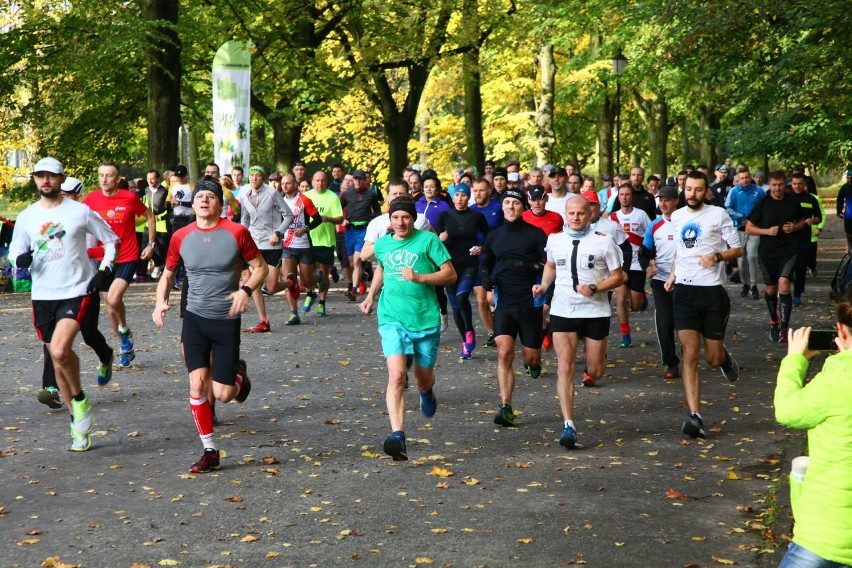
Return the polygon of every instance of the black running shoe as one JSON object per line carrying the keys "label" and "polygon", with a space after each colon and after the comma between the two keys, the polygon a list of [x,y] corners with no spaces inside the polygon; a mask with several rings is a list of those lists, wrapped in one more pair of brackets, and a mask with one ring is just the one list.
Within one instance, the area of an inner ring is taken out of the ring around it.
{"label": "black running shoe", "polygon": [[408,461],[407,451],[404,432],[395,432],[387,437],[384,442],[383,447],[385,453],[392,457],[393,461]]}
{"label": "black running shoe", "polygon": [[235,398],[236,402],[243,403],[248,397],[251,390],[251,382],[247,374],[247,366],[245,360],[239,359],[236,372],[242,376],[242,384],[238,393]]}
{"label": "black running shoe", "polygon": [[684,422],[682,428],[683,433],[693,438],[705,438],[706,434],[703,427],[703,421],[697,414],[690,414]]}
{"label": "black running shoe", "polygon": [[220,466],[220,462],[219,451],[215,449],[205,449],[204,453],[198,462],[195,463],[191,466],[190,473],[207,473],[213,470],[218,470]]}

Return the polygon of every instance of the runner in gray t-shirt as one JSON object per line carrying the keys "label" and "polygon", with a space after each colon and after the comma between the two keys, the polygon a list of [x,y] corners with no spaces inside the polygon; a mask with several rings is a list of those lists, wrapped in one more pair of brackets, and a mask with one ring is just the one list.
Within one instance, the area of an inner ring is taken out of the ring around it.
{"label": "runner in gray t-shirt", "polygon": [[[239,361],[240,315],[246,310],[251,293],[260,287],[268,272],[267,265],[246,228],[220,216],[224,203],[222,188],[216,181],[206,180],[196,185],[192,197],[196,221],[175,233],[170,243],[164,272],[157,289],[157,302],[152,317],[156,325],[162,327],[164,315],[170,308],[168,301],[173,273],[181,259],[186,267],[188,281],[187,306],[184,315],[181,340],[190,381],[190,409],[205,450],[200,460],[190,468],[192,473],[205,473],[219,468],[219,453],[213,441],[213,411],[207,396],[212,392],[215,399],[225,402],[235,399],[239,402],[245,401],[251,388],[244,361]],[[243,287],[238,286],[242,264],[247,262],[252,274]]]}

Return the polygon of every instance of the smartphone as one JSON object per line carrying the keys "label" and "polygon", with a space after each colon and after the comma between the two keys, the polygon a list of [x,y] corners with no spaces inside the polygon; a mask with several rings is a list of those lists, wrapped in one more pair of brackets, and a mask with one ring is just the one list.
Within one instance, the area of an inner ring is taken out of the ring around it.
{"label": "smartphone", "polygon": [[813,351],[835,351],[837,347],[834,341],[837,335],[836,330],[822,330],[812,329],[809,336],[807,349]]}

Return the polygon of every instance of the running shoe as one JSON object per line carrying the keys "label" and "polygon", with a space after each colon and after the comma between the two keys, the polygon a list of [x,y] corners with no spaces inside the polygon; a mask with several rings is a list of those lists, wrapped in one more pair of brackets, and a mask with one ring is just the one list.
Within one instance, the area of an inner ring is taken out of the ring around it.
{"label": "running shoe", "polygon": [[540,363],[538,365],[534,366],[529,365],[525,365],[526,372],[531,378],[536,379],[540,376],[542,371],[542,367]]}
{"label": "running shoe", "polygon": [[91,444],[90,434],[88,432],[84,434],[78,434],[75,429],[73,421],[70,425],[72,440],[72,444],[70,448],[70,451],[80,452],[88,450]]}
{"label": "running shoe", "polygon": [[339,282],[340,278],[339,274],[337,270],[336,266],[332,266],[330,270],[330,275],[333,283],[335,283]]}
{"label": "running shoe", "polygon": [[394,432],[384,440],[383,449],[386,454],[392,457],[393,461],[406,461],[408,458],[404,432],[399,432]]}
{"label": "running shoe", "polygon": [[261,288],[262,295],[265,296],[273,296],[272,292],[271,292],[267,289],[266,284],[263,284]]}
{"label": "running shoe", "polygon": [[291,313],[291,314],[288,319],[285,323],[285,325],[299,325],[301,322],[299,315],[295,313]]}
{"label": "running shoe", "polygon": [[466,360],[470,359],[472,355],[471,354],[466,348],[466,344],[462,342],[461,347],[461,349],[459,357],[461,360]]}
{"label": "running shoe", "polygon": [[678,366],[667,367],[664,377],[666,379],[679,379],[680,375]]}
{"label": "running shoe", "polygon": [[425,393],[421,391],[420,394],[420,406],[422,414],[429,419],[435,415],[437,408],[437,401],[432,388],[429,391]]}
{"label": "running shoe", "polygon": [[191,466],[190,471],[192,473],[207,473],[213,470],[218,470],[220,467],[220,458],[219,451],[215,449],[205,449],[205,450],[201,458]]}
{"label": "running shoe", "polygon": [[306,293],[306,297],[300,310],[304,313],[308,313],[310,310],[317,296],[317,294],[311,291]]}
{"label": "running shoe", "polygon": [[684,422],[682,428],[683,433],[693,438],[705,438],[706,434],[703,427],[703,420],[696,414],[690,414]]}
{"label": "running shoe", "polygon": [[298,281],[294,273],[288,273],[286,280],[289,294],[294,300],[298,300],[300,294],[300,290],[299,286]]}
{"label": "running shoe", "polygon": [[741,297],[745,297],[749,296],[750,288],[748,284],[744,284],[741,291],[740,295]]}
{"label": "running shoe", "polygon": [[771,342],[778,342],[780,338],[780,321],[770,321],[770,325],[769,338]]}
{"label": "running shoe", "polygon": [[792,305],[795,307],[801,307],[802,305],[802,300],[800,296],[794,296],[792,300]]}
{"label": "running shoe", "polygon": [[366,284],[363,280],[359,283],[358,287],[357,292],[360,296],[366,294]]}
{"label": "running shoe", "polygon": [[783,344],[787,344],[788,342],[788,329],[786,328],[781,328],[779,332],[779,336],[778,343]]}
{"label": "running shoe", "polygon": [[501,404],[497,414],[494,416],[494,423],[506,427],[512,427],[516,426],[514,412],[511,405],[507,404]]}
{"label": "running shoe", "polygon": [[134,351],[134,345],[132,331],[128,328],[124,333],[119,332],[120,338],[120,353],[129,353]]}
{"label": "running shoe", "polygon": [[729,355],[731,360],[730,368],[726,370],[723,366],[720,368],[722,375],[730,382],[734,382],[738,379],[739,375],[739,367],[737,362],[734,357]]}
{"label": "running shoe", "polygon": [[243,403],[248,397],[251,390],[251,382],[247,374],[247,366],[245,360],[240,359],[238,362],[236,371],[242,378],[242,384],[240,389],[234,399],[239,403]]}
{"label": "running shoe", "polygon": [[46,405],[52,409],[58,409],[62,407],[59,390],[55,387],[48,387],[40,390],[37,394],[37,400],[41,403]]}
{"label": "running shoe", "polygon": [[327,316],[326,307],[324,302],[319,302],[317,305],[316,312],[316,316],[319,317],[325,317]]}
{"label": "running shoe", "polygon": [[737,284],[741,283],[742,281],[739,271],[734,271],[736,272],[732,272],[729,278],[730,282]]}
{"label": "running shoe", "polygon": [[582,382],[583,386],[591,388],[596,386],[596,380],[590,375],[584,371],[582,375]]}
{"label": "running shoe", "polygon": [[445,332],[448,328],[449,327],[449,323],[448,314],[444,313],[445,314],[441,314],[441,320],[440,329],[441,333]]}
{"label": "running shoe", "polygon": [[357,299],[356,291],[352,288],[349,288],[345,293],[346,298],[351,302],[355,302]]}
{"label": "running shoe", "polygon": [[112,377],[114,360],[114,353],[112,353],[109,360],[107,364],[100,364],[97,369],[97,381],[99,386],[103,386],[107,385],[110,381]]}
{"label": "running shoe", "polygon": [[465,334],[465,339],[464,344],[467,351],[472,353],[476,346],[475,335],[473,331],[467,331]]}
{"label": "running shoe", "polygon": [[620,348],[627,348],[631,347],[632,344],[632,340],[630,334],[622,334],[622,339],[619,345],[617,346]]}
{"label": "running shoe", "polygon": [[492,348],[496,347],[495,335],[494,332],[490,332],[487,337],[486,341],[483,343],[483,347],[486,348]]}
{"label": "running shoe", "polygon": [[263,333],[270,332],[271,328],[270,324],[268,320],[262,320],[255,326],[249,329],[249,332],[254,333]]}
{"label": "running shoe", "polygon": [[577,438],[577,434],[574,428],[570,427],[572,426],[565,425],[561,434],[559,437],[559,444],[567,449],[572,449],[576,446]]}
{"label": "running shoe", "polygon": [[152,270],[151,274],[151,278],[155,280],[159,280],[163,272],[163,268],[159,266],[157,266]]}
{"label": "running shoe", "polygon": [[77,434],[81,436],[86,435],[91,431],[94,421],[92,407],[87,398],[85,398],[81,401],[71,400],[71,404],[73,412],[73,424]]}
{"label": "running shoe", "polygon": [[129,353],[123,353],[118,356],[118,361],[115,365],[120,369],[123,369],[130,366],[130,362],[136,358],[136,354],[132,351]]}
{"label": "running shoe", "polygon": [[751,287],[751,295],[752,299],[757,300],[761,299],[760,298],[757,286],[756,285]]}

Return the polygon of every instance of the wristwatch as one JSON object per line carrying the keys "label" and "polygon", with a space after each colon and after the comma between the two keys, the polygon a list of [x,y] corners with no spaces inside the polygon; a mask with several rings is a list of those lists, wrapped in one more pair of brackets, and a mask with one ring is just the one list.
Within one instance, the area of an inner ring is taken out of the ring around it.
{"label": "wristwatch", "polygon": [[597,285],[593,283],[594,284],[590,284],[589,286],[593,294],[597,292],[598,290],[598,289]]}
{"label": "wristwatch", "polygon": [[154,242],[149,242],[147,246],[151,248],[154,248],[156,245],[156,243]]}
{"label": "wristwatch", "polygon": [[723,258],[721,253],[720,252],[716,252],[718,253],[715,253],[715,258],[716,262],[722,262]]}

